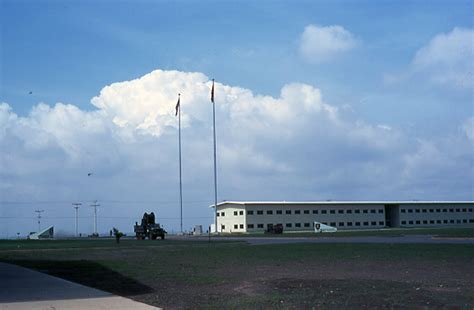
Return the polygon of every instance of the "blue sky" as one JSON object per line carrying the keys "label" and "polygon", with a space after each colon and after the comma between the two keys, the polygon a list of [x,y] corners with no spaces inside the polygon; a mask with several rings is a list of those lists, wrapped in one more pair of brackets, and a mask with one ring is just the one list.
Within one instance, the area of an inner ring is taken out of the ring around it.
{"label": "blue sky", "polygon": [[[140,187],[140,180],[149,178],[158,184],[170,184],[175,181],[165,177],[153,177],[162,167],[130,164],[132,160],[147,162],[148,146],[160,153],[167,172],[175,157],[174,120],[165,118],[166,108],[171,111],[180,85],[196,92],[183,97],[183,109],[189,101],[191,111],[185,118],[189,138],[207,141],[209,127],[201,84],[214,77],[224,89],[220,118],[230,123],[222,125],[220,162],[222,178],[222,199],[473,199],[473,193],[473,46],[473,1],[16,1],[1,0],[0,100],[3,104],[1,149],[8,149],[2,160],[1,180],[8,185],[2,188],[2,201],[28,201],[20,213],[29,213],[37,201],[70,201],[77,184],[67,183],[67,176],[83,169],[101,169],[110,194],[102,193],[102,199],[113,201],[113,192],[122,191],[121,201],[138,201],[138,197],[150,197],[144,201],[168,201],[170,206],[176,203],[176,194]],[[186,182],[190,216],[208,215],[207,205],[212,199],[212,173],[205,169],[210,155],[204,152],[200,161],[185,167]],[[48,158],[68,163],[63,174],[55,169]],[[183,147],[193,156],[206,147],[197,144]],[[60,198],[54,197],[51,192],[59,181],[65,184]],[[305,101],[305,114],[290,114],[283,109],[299,109]],[[8,215],[14,208],[3,202],[1,211]],[[101,146],[108,147],[107,152],[88,157]],[[384,178],[377,189],[369,179]],[[173,208],[159,210],[174,219]],[[123,178],[128,178],[130,187],[122,189]],[[90,152],[76,158],[73,153],[85,150]],[[36,172],[48,172],[48,178],[40,178]],[[133,216],[138,207],[122,216]],[[158,83],[149,90],[146,83]],[[399,179],[393,184],[387,180],[393,177]],[[123,166],[135,167],[125,173]],[[268,184],[256,190],[255,184]],[[398,177],[391,175],[395,170],[401,173]],[[20,167],[35,167],[26,172]],[[189,76],[195,71],[201,76]],[[10,158],[22,158],[17,163]],[[329,171],[324,167],[339,167]]]}

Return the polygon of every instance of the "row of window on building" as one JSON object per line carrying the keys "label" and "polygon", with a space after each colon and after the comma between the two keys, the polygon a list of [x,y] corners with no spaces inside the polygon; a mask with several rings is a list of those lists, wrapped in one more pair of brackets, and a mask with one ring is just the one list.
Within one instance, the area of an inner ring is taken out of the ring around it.
{"label": "row of window on building", "polygon": [[[366,226],[384,226],[386,222],[382,221],[377,222],[373,221],[369,222],[367,221],[365,222],[322,222],[322,224],[331,226],[335,227],[339,227]],[[285,223],[284,227],[287,228],[310,228],[312,227],[311,223]],[[264,224],[262,223],[260,224],[247,224],[247,229],[264,228]],[[244,229],[244,224],[234,224],[234,229]],[[225,225],[222,225],[222,229],[225,229]],[[272,224],[266,224],[269,225],[274,225]],[[281,224],[276,224],[279,225]]]}
{"label": "row of window on building", "polygon": [[465,219],[459,220],[461,219],[455,220],[451,219],[449,220],[445,219],[443,220],[419,220],[413,221],[415,220],[405,221],[406,220],[401,221],[401,225],[419,225],[424,224],[422,225],[441,224],[461,224],[474,223],[474,219]]}
{"label": "row of window on building", "polygon": [[[285,213],[283,213],[283,210],[275,210],[275,214],[280,215],[284,214],[288,215],[295,214],[295,215],[302,214],[343,214],[351,214],[353,213],[358,214],[362,213],[366,214],[370,213],[374,214],[378,212],[379,213],[384,213],[383,209],[354,209],[356,210],[349,209],[345,210],[341,209],[339,210],[324,210],[285,210]],[[235,216],[244,215],[244,211],[234,211],[233,214]],[[257,210],[255,215],[264,215],[264,210]],[[274,210],[266,210],[266,215],[274,215]],[[246,215],[253,215],[255,214],[253,210],[248,210]],[[225,212],[217,212],[217,216],[225,216]]]}
{"label": "row of window on building", "polygon": [[452,212],[450,213],[457,212],[473,212],[473,209],[471,208],[455,208],[457,209],[451,208],[448,209],[446,208],[442,209],[401,209],[401,213],[443,213]]}

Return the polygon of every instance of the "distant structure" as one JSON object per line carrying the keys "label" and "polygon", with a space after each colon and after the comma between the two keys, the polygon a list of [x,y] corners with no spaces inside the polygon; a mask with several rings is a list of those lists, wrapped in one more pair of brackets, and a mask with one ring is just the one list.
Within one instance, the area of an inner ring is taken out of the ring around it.
{"label": "distant structure", "polygon": [[54,238],[54,226],[50,226],[42,230],[35,233],[31,233],[28,237],[28,239],[36,240],[43,239],[50,239]]}
{"label": "distant structure", "polygon": [[[269,230],[277,224],[282,224],[285,231],[313,231],[315,222],[319,222],[324,225],[335,227],[339,230],[392,228],[401,227],[434,227],[467,225],[474,226],[474,201],[340,201],[306,202],[225,201],[217,204],[217,221],[218,232],[229,233],[255,232]],[[214,226],[211,231],[215,231]]]}

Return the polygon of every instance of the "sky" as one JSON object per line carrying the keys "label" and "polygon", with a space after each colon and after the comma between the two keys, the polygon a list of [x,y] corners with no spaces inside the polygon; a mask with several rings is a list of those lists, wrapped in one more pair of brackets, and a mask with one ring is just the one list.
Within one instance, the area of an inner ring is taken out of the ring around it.
{"label": "sky", "polygon": [[0,0],[0,237],[23,236],[38,228],[34,210],[44,210],[40,226],[54,225],[59,235],[74,233],[74,202],[79,202],[79,231],[85,235],[93,232],[93,200],[99,201],[99,232],[106,233],[114,226],[127,233],[144,212],[153,212],[169,232],[179,231],[178,122],[174,114],[177,96],[181,92],[184,229],[191,230],[197,223],[206,227],[213,221],[213,160],[211,80],[216,79],[218,200],[474,200],[474,38],[472,1],[94,1]]}

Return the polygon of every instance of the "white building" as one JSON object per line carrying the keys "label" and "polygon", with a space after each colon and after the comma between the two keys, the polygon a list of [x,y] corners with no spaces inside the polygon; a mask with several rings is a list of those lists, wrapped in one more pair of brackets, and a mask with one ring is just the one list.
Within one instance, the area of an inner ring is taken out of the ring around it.
{"label": "white building", "polygon": [[371,229],[397,227],[431,227],[465,225],[474,225],[474,201],[339,201],[305,202],[225,201],[217,204],[217,225],[219,232],[230,233],[239,233],[263,231],[276,224],[282,224],[285,231],[313,231],[313,222],[318,222],[341,229]]}

